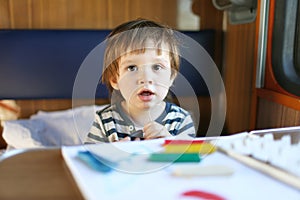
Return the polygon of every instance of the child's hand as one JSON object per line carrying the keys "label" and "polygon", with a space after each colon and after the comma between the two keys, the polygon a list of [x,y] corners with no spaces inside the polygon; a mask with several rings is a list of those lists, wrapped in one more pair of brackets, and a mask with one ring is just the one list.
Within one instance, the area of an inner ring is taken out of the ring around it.
{"label": "child's hand", "polygon": [[143,130],[144,132],[144,138],[147,139],[161,138],[164,137],[172,136],[164,126],[154,121],[153,121],[144,126]]}

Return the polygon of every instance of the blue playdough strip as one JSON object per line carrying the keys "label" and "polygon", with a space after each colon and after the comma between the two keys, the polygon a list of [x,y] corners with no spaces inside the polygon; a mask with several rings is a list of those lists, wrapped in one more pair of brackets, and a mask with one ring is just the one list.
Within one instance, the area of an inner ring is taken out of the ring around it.
{"label": "blue playdough strip", "polygon": [[107,173],[113,170],[113,166],[114,168],[117,164],[104,158],[91,153],[92,152],[86,151],[79,151],[77,155],[77,159],[78,158],[90,167],[95,170],[100,172]]}

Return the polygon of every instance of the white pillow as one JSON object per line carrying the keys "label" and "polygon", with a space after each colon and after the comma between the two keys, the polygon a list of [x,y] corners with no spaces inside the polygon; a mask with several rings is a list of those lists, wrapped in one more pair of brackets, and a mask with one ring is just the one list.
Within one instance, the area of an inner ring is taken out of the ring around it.
{"label": "white pillow", "polygon": [[31,118],[26,120],[12,120],[3,122],[3,137],[8,145],[9,146],[15,148],[23,148],[46,147],[58,146],[67,145],[65,146],[73,145],[82,144],[93,122],[96,110],[99,110],[103,108],[108,105],[104,105],[100,106],[84,106],[66,110],[60,111],[48,112],[40,111],[36,114],[31,116]]}

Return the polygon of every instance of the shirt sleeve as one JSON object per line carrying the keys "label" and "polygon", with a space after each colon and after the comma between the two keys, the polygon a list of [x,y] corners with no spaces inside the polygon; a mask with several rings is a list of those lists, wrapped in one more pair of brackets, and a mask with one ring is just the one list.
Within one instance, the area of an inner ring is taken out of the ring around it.
{"label": "shirt sleeve", "polygon": [[180,125],[178,132],[178,134],[184,135],[188,135],[194,137],[196,137],[196,132],[193,120],[190,114],[188,114],[183,120],[181,124]]}
{"label": "shirt sleeve", "polygon": [[102,122],[99,115],[97,114],[95,114],[95,118],[91,127],[89,133],[88,133],[84,143],[87,144],[103,142],[108,142]]}

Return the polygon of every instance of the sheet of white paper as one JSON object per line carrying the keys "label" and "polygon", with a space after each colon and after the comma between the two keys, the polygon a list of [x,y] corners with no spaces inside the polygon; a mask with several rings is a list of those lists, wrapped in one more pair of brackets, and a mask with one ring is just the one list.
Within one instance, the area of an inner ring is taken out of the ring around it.
{"label": "sheet of white paper", "polygon": [[[188,191],[202,191],[215,194],[229,200],[278,199],[300,200],[300,191],[297,190],[248,167],[228,157],[221,153],[217,152],[207,156],[199,163],[187,163],[161,164],[148,162],[146,158],[149,153],[160,150],[163,139],[144,142],[115,143],[114,147],[123,151],[145,156],[137,156],[132,159],[128,159],[128,154],[115,155],[105,150],[112,148],[106,146],[100,147],[100,145],[89,148],[103,156],[107,153],[108,157],[115,161],[119,159],[123,166],[133,166],[132,171],[128,173],[123,170],[118,169],[108,173],[101,173],[93,170],[76,158],[78,151],[87,149],[87,146],[65,147],[62,148],[63,156],[68,166],[84,197],[89,200],[104,199],[139,199],[148,200],[159,199],[192,199],[181,195]],[[213,176],[177,177],[172,175],[172,171],[177,168],[185,165],[194,166],[223,165],[230,167],[234,170],[234,174],[230,176]],[[153,170],[147,173],[142,173],[141,169],[153,169],[157,166],[157,170]],[[132,173],[137,169],[141,173]]]}

